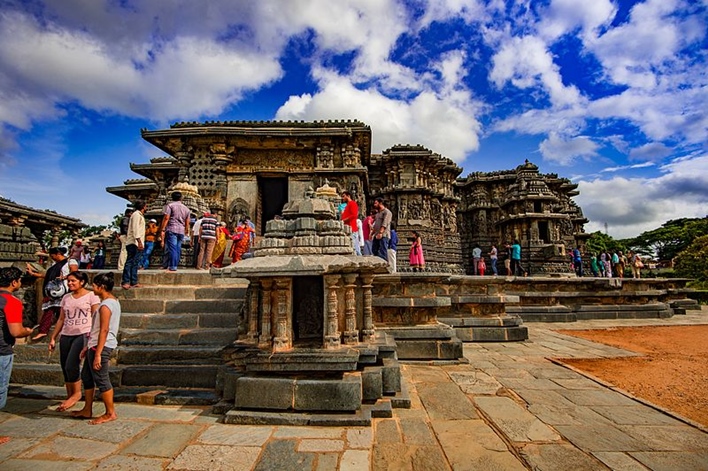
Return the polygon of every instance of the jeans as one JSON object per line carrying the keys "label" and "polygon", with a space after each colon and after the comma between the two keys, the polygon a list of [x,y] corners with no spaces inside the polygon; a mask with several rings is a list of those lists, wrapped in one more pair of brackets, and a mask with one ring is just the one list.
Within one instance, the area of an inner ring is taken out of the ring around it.
{"label": "jeans", "polygon": [[176,271],[179,264],[181,252],[181,245],[184,238],[184,234],[167,231],[165,237],[165,250],[167,254],[168,268],[171,271]]}
{"label": "jeans", "polygon": [[478,267],[479,265],[480,257],[473,257],[473,273],[476,277],[479,273]]}
{"label": "jeans", "polygon": [[372,254],[379,257],[388,262],[388,254],[389,238],[385,237],[382,237],[379,239],[374,238],[372,245]]}
{"label": "jeans", "polygon": [[372,246],[373,242],[370,240],[365,240],[363,255],[373,255]]}
{"label": "jeans", "polygon": [[358,233],[352,233],[351,236],[353,246],[355,253],[355,255],[360,256],[362,255],[361,251],[361,247],[359,245],[359,240]]}
{"label": "jeans", "polygon": [[574,268],[577,276],[579,277],[583,277],[584,275],[583,270],[582,261],[574,261]]}
{"label": "jeans", "polygon": [[147,269],[150,263],[150,257],[154,249],[155,241],[146,241],[144,246],[144,250],[141,264],[140,265],[142,268]]}
{"label": "jeans", "polygon": [[122,279],[122,284],[128,284],[132,286],[138,284],[138,269],[142,260],[142,253],[138,251],[138,246],[134,244],[130,244],[126,246],[128,256],[123,270]]}
{"label": "jeans", "polygon": [[14,354],[4,355],[0,356],[0,409],[3,409],[5,406],[7,401],[10,378],[13,364],[13,360]]}
{"label": "jeans", "polygon": [[496,258],[491,258],[491,265],[492,271],[494,276],[498,275],[497,262],[498,259]]}

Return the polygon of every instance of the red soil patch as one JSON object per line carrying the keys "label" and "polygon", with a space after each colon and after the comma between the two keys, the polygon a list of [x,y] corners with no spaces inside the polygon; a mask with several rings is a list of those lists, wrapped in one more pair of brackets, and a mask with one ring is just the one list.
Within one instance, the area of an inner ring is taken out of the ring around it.
{"label": "red soil patch", "polygon": [[559,332],[642,354],[642,356],[604,359],[562,359],[565,363],[614,385],[636,396],[693,420],[708,427],[708,349],[708,325],[691,326],[636,327],[599,330],[564,330]]}

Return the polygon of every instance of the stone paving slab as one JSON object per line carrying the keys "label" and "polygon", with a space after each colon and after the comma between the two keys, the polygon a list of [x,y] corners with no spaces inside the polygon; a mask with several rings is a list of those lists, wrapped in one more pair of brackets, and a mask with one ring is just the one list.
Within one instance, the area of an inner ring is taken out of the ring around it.
{"label": "stone paving slab", "polygon": [[82,471],[92,469],[95,463],[89,462],[65,461],[43,460],[33,460],[14,459],[2,462],[2,471],[25,471],[29,470],[36,471]]}
{"label": "stone paving slab", "polygon": [[151,426],[149,422],[127,421],[120,421],[116,420],[102,425],[101,427],[90,425],[85,421],[74,421],[75,424],[62,430],[62,434],[71,437],[102,441],[117,444],[131,440],[143,432]]}
{"label": "stone paving slab", "polygon": [[479,417],[471,403],[457,385],[450,381],[446,383],[434,383],[427,385],[422,389],[419,388],[418,393],[425,408],[431,420],[455,420],[474,419]]}
{"label": "stone paving slab", "polygon": [[148,432],[140,438],[132,443],[126,448],[122,450],[122,454],[131,454],[143,456],[174,458],[183,449],[196,433],[200,430],[199,426],[180,424],[157,424],[147,431]]}
{"label": "stone paving slab", "polygon": [[504,397],[478,397],[474,399],[476,404],[484,413],[511,441],[518,442],[549,441],[558,441],[561,437],[553,430],[524,408],[510,398]]}
{"label": "stone paving slab", "polygon": [[700,470],[704,470],[708,469],[708,451],[700,452],[638,452],[630,453],[631,456],[639,461],[646,466],[654,471]]}
{"label": "stone paving slab", "polygon": [[598,459],[579,450],[572,445],[571,444],[529,444],[521,448],[521,453],[525,460],[530,464],[533,469],[548,471],[556,471],[579,470],[588,471],[597,470],[599,471],[608,469]]}
{"label": "stone paving slab", "polygon": [[618,452],[596,452],[592,454],[608,467],[614,471],[645,471],[648,469],[639,462],[626,453]]}
{"label": "stone paving slab", "polygon": [[168,467],[169,470],[202,471],[226,471],[251,469],[256,462],[261,451],[260,447],[227,446],[223,445],[190,445],[180,453]]}
{"label": "stone paving slab", "polygon": [[200,434],[197,439],[199,443],[211,445],[245,446],[258,447],[263,446],[273,433],[274,427],[268,426],[251,426],[247,425],[239,426],[216,424],[209,427]]}
{"label": "stone paving slab", "polygon": [[118,450],[119,446],[115,444],[86,439],[57,436],[19,455],[21,459],[71,460],[84,461],[95,461],[106,457],[112,454]]}

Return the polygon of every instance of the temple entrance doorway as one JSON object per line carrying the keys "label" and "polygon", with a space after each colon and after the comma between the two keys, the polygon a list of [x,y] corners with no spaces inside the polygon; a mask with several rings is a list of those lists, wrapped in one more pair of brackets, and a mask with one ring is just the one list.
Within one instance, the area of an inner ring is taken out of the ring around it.
{"label": "temple entrance doorway", "polygon": [[293,277],[293,344],[298,347],[304,347],[321,348],[323,341],[324,317],[324,290],[323,277],[313,276]]}
{"label": "temple entrance doorway", "polygon": [[545,243],[549,243],[551,240],[549,229],[549,225],[547,221],[539,221],[538,223],[539,233],[539,237],[541,241]]}
{"label": "temple entrance doorway", "polygon": [[266,222],[273,219],[276,215],[280,215],[284,206],[288,201],[288,177],[262,177],[258,176],[258,196],[257,213],[254,221],[259,235],[265,234]]}

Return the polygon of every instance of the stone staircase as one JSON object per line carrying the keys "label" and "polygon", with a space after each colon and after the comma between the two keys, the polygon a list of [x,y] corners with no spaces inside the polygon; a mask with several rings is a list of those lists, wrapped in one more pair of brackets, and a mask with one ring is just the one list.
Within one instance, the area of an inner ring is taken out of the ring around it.
{"label": "stone staircase", "polygon": [[[158,403],[213,403],[218,399],[215,391],[218,371],[222,364],[222,350],[238,337],[240,313],[242,309],[248,284],[246,279],[213,278],[208,272],[192,270],[169,273],[149,270],[140,273],[140,281],[144,288],[126,290],[117,287],[114,292],[121,302],[122,312],[119,344],[112,361],[112,380],[118,400]],[[11,380],[13,386],[11,392],[26,396],[63,396],[63,381],[57,352],[49,358],[46,341],[38,344],[24,344],[15,346],[16,357]]]}

